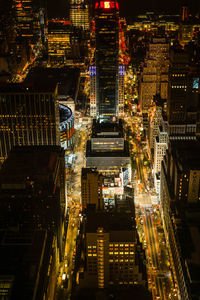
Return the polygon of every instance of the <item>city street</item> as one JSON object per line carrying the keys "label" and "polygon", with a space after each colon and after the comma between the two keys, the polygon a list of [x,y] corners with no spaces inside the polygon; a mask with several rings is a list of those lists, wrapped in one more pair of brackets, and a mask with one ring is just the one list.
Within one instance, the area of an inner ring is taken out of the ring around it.
{"label": "city street", "polygon": [[76,250],[76,240],[79,233],[79,229],[81,214],[81,171],[85,164],[85,152],[86,136],[87,132],[84,126],[80,130],[76,130],[75,137],[75,144],[74,151],[76,158],[71,169],[67,183],[67,199],[69,216],[68,225],[67,235],[65,249],[65,253],[64,260],[60,267],[60,269],[57,286],[59,291],[57,294],[57,299],[70,299],[71,292],[74,273],[75,262]]}
{"label": "city street", "polygon": [[[166,300],[171,299],[176,300],[178,299],[177,292],[172,276],[169,256],[163,230],[161,217],[159,210],[159,203],[156,204],[151,200],[156,198],[153,184],[152,169],[152,164],[148,157],[147,144],[143,136],[142,117],[139,112],[134,112],[129,109],[126,115],[126,123],[125,128],[127,129],[130,148],[130,153],[132,158],[135,162],[135,170],[133,170],[134,178],[133,183],[134,191],[134,199],[136,210],[136,217],[137,227],[140,239],[146,252],[148,279],[148,288],[152,291],[153,299],[159,299]],[[128,91],[126,97],[130,104],[133,98]],[[127,81],[127,90],[130,91],[131,80]],[[134,84],[134,79],[131,83]]]}

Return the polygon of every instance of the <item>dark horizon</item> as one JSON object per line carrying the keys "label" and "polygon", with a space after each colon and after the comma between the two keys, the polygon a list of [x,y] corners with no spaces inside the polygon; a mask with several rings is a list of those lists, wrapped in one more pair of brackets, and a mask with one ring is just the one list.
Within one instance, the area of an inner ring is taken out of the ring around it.
{"label": "dark horizon", "polygon": [[[120,16],[125,17],[129,20],[134,19],[138,14],[142,14],[148,11],[153,11],[159,13],[168,14],[179,14],[182,6],[184,5],[188,5],[192,14],[200,12],[200,2],[197,0],[188,1],[182,0],[170,0],[163,2],[159,0],[143,0],[138,2],[134,1],[135,2],[130,2],[130,0],[119,0],[120,8]],[[48,14],[49,18],[55,17],[59,17],[64,18],[68,17],[68,4],[67,4],[69,0],[57,0],[57,4],[55,8],[55,0],[48,0],[47,3],[48,10]]]}

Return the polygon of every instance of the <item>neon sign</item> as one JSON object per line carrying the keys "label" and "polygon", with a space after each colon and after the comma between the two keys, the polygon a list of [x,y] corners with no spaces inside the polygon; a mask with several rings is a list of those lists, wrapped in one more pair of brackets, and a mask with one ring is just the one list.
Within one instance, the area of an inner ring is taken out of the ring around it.
{"label": "neon sign", "polygon": [[105,1],[104,3],[104,7],[105,9],[109,9],[110,7],[110,2],[109,1]]}
{"label": "neon sign", "polygon": [[97,3],[96,1],[95,8],[96,9],[99,7],[99,8],[106,9],[112,9],[117,8],[115,9],[119,10],[119,6],[118,2],[112,1],[100,1],[100,8],[99,5],[98,1]]}

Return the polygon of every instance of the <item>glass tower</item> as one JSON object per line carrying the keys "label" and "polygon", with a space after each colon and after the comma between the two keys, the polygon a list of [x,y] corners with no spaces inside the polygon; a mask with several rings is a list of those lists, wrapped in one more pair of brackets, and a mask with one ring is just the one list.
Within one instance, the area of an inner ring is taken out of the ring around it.
{"label": "glass tower", "polygon": [[119,6],[118,1],[96,1],[95,6],[95,15],[96,37],[96,51],[95,55],[96,63],[96,90],[97,112],[97,118],[101,124],[101,122],[110,122],[115,121],[118,116],[118,66],[119,44]]}

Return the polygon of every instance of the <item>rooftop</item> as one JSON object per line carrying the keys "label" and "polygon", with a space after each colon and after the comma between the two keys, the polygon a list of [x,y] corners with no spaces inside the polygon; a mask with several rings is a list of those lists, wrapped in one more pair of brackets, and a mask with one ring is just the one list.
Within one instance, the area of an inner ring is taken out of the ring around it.
{"label": "rooftop", "polygon": [[199,157],[200,149],[200,142],[197,140],[186,141],[184,140],[178,141],[172,140],[174,141],[171,141],[172,152],[176,158],[176,161],[178,165],[181,170],[188,170],[186,169],[195,170],[200,169],[200,155]]}
{"label": "rooftop", "polygon": [[74,98],[77,86],[80,73],[80,70],[77,68],[63,67],[65,68],[47,68],[35,67],[37,68],[32,68],[28,74],[24,82],[27,85],[39,87],[44,86],[49,86],[58,84],[58,95],[68,95]]}
{"label": "rooftop", "polygon": [[62,153],[62,149],[58,146],[25,146],[21,147],[16,145],[10,152],[8,157],[4,163],[0,172],[0,179],[1,183],[4,182],[8,183],[11,182],[22,182],[27,179],[27,176],[42,175],[47,175],[54,173],[56,167],[58,154]]}
{"label": "rooftop", "polygon": [[82,168],[82,177],[85,178],[86,178],[87,174],[93,174],[98,175],[99,173],[97,169],[98,168]]}
{"label": "rooftop", "polygon": [[131,240],[135,240],[134,235],[135,235],[133,221],[131,215],[131,214],[117,212],[117,213],[100,212],[88,211],[87,215],[86,228],[86,232],[89,233],[96,233],[99,227],[103,228],[105,232],[123,232],[123,239],[125,239],[129,240],[131,235]]}
{"label": "rooftop", "polygon": [[88,141],[87,144],[86,153],[86,157],[130,157],[129,149],[128,145],[128,141],[124,141],[124,150],[114,151],[106,151],[108,152],[102,151],[103,152],[97,151],[92,151],[91,146],[91,141]]}
{"label": "rooftop", "polygon": [[[123,197],[122,199],[119,197],[115,197],[115,208],[110,211],[95,211],[95,208],[92,206],[87,208],[86,215],[86,232],[97,232],[98,227],[103,227],[105,232],[110,232],[111,236],[114,240],[121,239],[131,239],[135,240],[136,237],[135,232],[135,219],[133,201],[128,197]],[[121,235],[116,233],[116,232],[120,233],[124,233]]]}
{"label": "rooftop", "polygon": [[119,123],[100,123],[95,120],[93,120],[92,134],[92,138],[103,137],[119,137],[123,138],[123,131],[122,120],[119,120]]}
{"label": "rooftop", "polygon": [[114,288],[100,289],[102,290],[96,289],[91,289],[93,288],[87,289],[81,289],[76,292],[72,295],[72,300],[80,300],[78,299],[87,300],[92,300],[96,299],[107,300],[111,299],[116,300],[126,299],[127,300],[139,299],[144,300],[152,300],[152,297],[150,292],[145,288],[141,286],[136,286],[132,287],[123,287],[115,286]]}
{"label": "rooftop", "polygon": [[127,300],[139,299],[144,300],[152,300],[152,297],[150,292],[145,288],[141,286],[127,287],[117,287],[115,286],[114,288],[100,289],[102,290],[96,289],[91,289],[93,288],[87,289],[81,289],[76,292],[72,295],[72,300],[80,300],[78,299],[87,300],[92,300],[96,299],[107,300],[111,299],[116,300],[126,299]]}
{"label": "rooftop", "polygon": [[54,93],[57,85],[57,83],[55,82],[49,85],[45,85],[39,84],[41,85],[35,85],[32,83],[25,82],[21,83],[11,83],[7,84],[2,82],[0,86],[0,93],[12,94],[16,94],[18,93],[20,94],[25,93],[23,94],[30,93]]}

